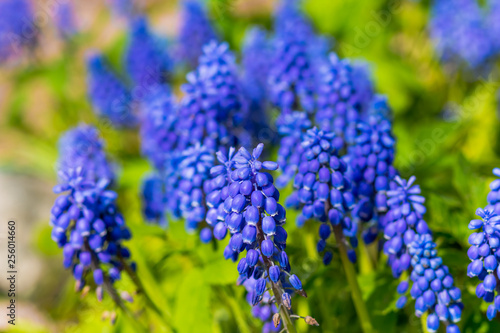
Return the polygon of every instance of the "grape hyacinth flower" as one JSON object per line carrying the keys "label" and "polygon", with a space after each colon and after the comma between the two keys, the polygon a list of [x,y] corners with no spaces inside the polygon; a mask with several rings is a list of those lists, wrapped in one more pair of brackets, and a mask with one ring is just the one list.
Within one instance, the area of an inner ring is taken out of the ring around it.
{"label": "grape hyacinth flower", "polygon": [[456,67],[466,65],[464,66],[472,71],[482,70],[485,65],[489,65],[490,61],[496,53],[494,49],[496,36],[491,34],[486,22],[485,13],[476,0],[438,0],[433,3],[431,14],[430,31],[437,52],[445,63],[450,63]]}
{"label": "grape hyacinth flower", "polygon": [[146,17],[137,17],[132,21],[130,31],[128,48],[125,55],[125,66],[129,75],[133,81],[136,88],[141,90],[136,93],[144,97],[154,87],[167,83],[172,70],[172,62],[166,50],[166,43],[156,36],[151,32]]}
{"label": "grape hyacinth flower", "polygon": [[60,156],[58,162],[58,169],[66,172],[72,169],[76,169],[80,166],[85,166],[81,175],[86,180],[91,181],[95,181],[99,179],[107,179],[112,182],[115,177],[113,168],[107,159],[103,150],[104,144],[98,133],[97,129],[90,125],[82,124],[77,127],[70,130],[63,134],[59,141],[59,150]]}
{"label": "grape hyacinth flower", "polygon": [[[487,198],[488,206],[485,208],[490,211],[494,211],[498,214],[500,214],[500,179],[497,179],[490,183],[490,190],[491,190],[488,194]],[[500,177],[500,168],[493,168],[493,173],[496,177]]]}
{"label": "grape hyacinth flower", "polygon": [[298,170],[294,180],[294,192],[287,200],[286,205],[301,209],[301,213],[297,218],[297,225],[302,226],[308,219],[314,219],[320,222],[319,233],[320,239],[317,245],[318,252],[323,253],[323,264],[330,264],[333,254],[327,247],[326,243],[333,231],[338,238],[343,233],[342,239],[336,239],[343,242],[343,237],[348,237],[350,242],[346,245],[350,248],[347,253],[351,261],[356,261],[356,256],[354,250],[357,246],[356,234],[358,229],[357,221],[351,220],[347,213],[354,207],[354,198],[350,189],[350,184],[345,175],[348,166],[338,155],[339,151],[343,145],[343,140],[331,132],[327,133],[319,130],[315,127],[307,132],[302,143],[303,151],[299,160]]}
{"label": "grape hyacinth flower", "polygon": [[[463,305],[461,302],[461,293],[460,289],[454,286],[454,279],[450,274],[447,266],[442,264],[442,258],[437,255],[436,244],[434,243],[430,234],[424,234],[420,235],[416,235],[409,246],[409,252],[412,257],[411,261],[412,269],[411,277],[412,285],[409,292],[415,300],[415,313],[418,318],[425,312],[428,312],[427,321],[427,330],[430,332],[436,332],[440,325],[440,321],[446,323],[448,333],[459,333],[460,331],[456,323],[460,321]],[[402,281],[398,287],[398,293],[403,294],[407,293],[409,286],[408,281]],[[401,296],[397,303],[398,307],[402,307],[406,300],[406,296]]]}
{"label": "grape hyacinth flower", "polygon": [[0,2],[0,13],[2,13],[2,18],[0,21],[0,64],[8,61],[17,59],[24,51],[29,50],[35,47],[37,43],[39,34],[39,28],[35,22],[31,5],[28,0],[5,0]]}
{"label": "grape hyacinth flower", "polygon": [[236,142],[244,132],[241,128],[241,121],[246,117],[247,105],[238,77],[234,56],[230,51],[227,43],[219,43],[213,41],[204,46],[197,70],[187,75],[188,83],[182,86],[185,95],[181,102],[178,119],[179,141],[179,148],[182,149],[199,144],[215,151],[228,147]]}
{"label": "grape hyacinth flower", "polygon": [[133,18],[133,17],[138,11],[138,9],[136,3],[137,0],[108,0],[109,5],[116,16],[123,17],[129,19]]}
{"label": "grape hyacinth flower", "polygon": [[409,252],[409,246],[414,240],[417,235],[431,234],[427,224],[423,219],[426,209],[424,205],[425,198],[420,195],[421,191],[419,185],[414,185],[416,178],[413,176],[406,180],[399,177],[395,176],[390,188],[387,192],[387,200],[388,210],[381,220],[381,225],[384,229],[384,236],[386,240],[384,247],[384,252],[388,257],[388,263],[391,268],[394,277],[399,278],[406,271],[410,270],[411,260],[411,256]]}
{"label": "grape hyacinth flower", "polygon": [[[117,194],[110,189],[110,179],[98,176],[94,179],[89,179],[88,174],[98,175],[97,170],[88,170],[96,165],[80,159],[82,163],[75,168],[63,168],[59,170],[61,183],[54,187],[54,192],[61,195],[57,198],[51,211],[52,239],[63,249],[64,259],[64,267],[72,270],[76,283],[77,290],[81,290],[88,282],[89,276],[91,274],[97,287],[96,291],[98,299],[102,300],[103,286],[108,291],[115,302],[121,302],[112,284],[120,279],[122,270],[127,269],[134,269],[135,264],[130,261],[130,251],[121,243],[131,238],[131,234],[125,223],[124,219],[115,203]],[[70,150],[65,149],[60,152],[64,154],[68,152],[72,155],[84,156],[86,151],[76,154]],[[95,142],[91,147],[102,147],[99,142]],[[85,150],[87,146],[76,146],[75,150],[81,148]],[[101,150],[94,155],[105,154]],[[61,160],[67,160],[67,156],[61,156]]]}
{"label": "grape hyacinth flower", "polygon": [[356,126],[365,110],[366,106],[370,103],[372,96],[371,82],[367,77],[366,71],[359,65],[354,67],[347,59],[341,59],[334,53],[330,53],[329,60],[320,70],[319,76],[319,82],[317,90],[317,103],[318,109],[316,115],[316,121],[321,129],[328,132],[332,131],[344,139],[347,144],[353,144],[356,134]]}
{"label": "grape hyacinth flower", "polygon": [[392,124],[385,114],[390,112],[385,97],[379,97],[374,99],[369,118],[365,121],[360,121],[357,126],[357,133],[354,143],[348,150],[348,157],[350,168],[349,178],[353,188],[353,193],[356,199],[356,206],[353,212],[353,216],[363,222],[368,222],[363,231],[363,240],[368,244],[375,240],[379,231],[379,217],[387,211],[386,194],[390,183],[397,173],[393,165],[395,145],[395,140],[392,134]]}
{"label": "grape hyacinth flower", "polygon": [[310,44],[316,38],[309,23],[301,14],[295,3],[284,3],[277,12],[275,34],[273,42],[274,46],[274,56],[271,62],[271,69],[269,73],[268,84],[271,102],[278,107],[284,113],[289,113],[296,109],[300,106],[308,112],[312,112],[314,108],[314,98],[315,72],[313,66],[313,60],[310,56]]}
{"label": "grape hyacinth flower", "polygon": [[176,148],[178,136],[176,126],[178,122],[177,110],[177,105],[168,87],[164,86],[160,86],[153,90],[145,99],[141,101],[140,125],[141,145],[142,154],[147,157],[154,167],[158,170],[163,171],[168,163],[168,161]]}
{"label": "grape hyacinth flower", "polygon": [[298,168],[303,150],[302,143],[304,134],[310,129],[312,125],[306,113],[297,111],[290,114],[284,114],[280,115],[276,122],[277,123],[278,131],[281,137],[278,153],[278,163],[283,172],[277,179],[276,185],[281,188],[286,186],[293,178]]}
{"label": "grape hyacinth flower", "polygon": [[266,114],[266,109],[268,105],[267,92],[267,80],[270,69],[270,59],[272,56],[272,49],[265,31],[259,27],[252,27],[246,31],[241,52],[242,56],[242,64],[243,70],[242,85],[249,104],[249,109],[247,113],[247,117],[243,122],[246,131],[254,138],[259,141],[266,139],[271,142],[274,138],[274,131],[270,130],[269,120]]}
{"label": "grape hyacinth flower", "polygon": [[[469,236],[469,242],[471,245],[467,253],[471,263],[468,265],[467,272],[468,277],[478,277],[481,282],[476,286],[476,294],[478,298],[482,298],[486,303],[491,303],[488,307],[486,314],[490,321],[494,319],[500,309],[500,296],[498,293],[500,267],[498,264],[500,252],[498,250],[500,242],[500,233],[498,229],[500,222],[500,216],[490,201],[490,205],[484,209],[477,209],[476,214],[481,218],[471,220],[468,227],[475,232]],[[491,184],[492,189],[497,188],[498,179]],[[488,196],[488,202],[492,199],[491,192]]]}
{"label": "grape hyacinth flower", "polygon": [[91,102],[98,115],[107,118],[114,127],[131,127],[135,126],[137,120],[133,112],[133,107],[132,98],[130,92],[125,85],[110,68],[105,58],[99,54],[93,54],[87,59],[88,77],[87,84],[88,92]]}
{"label": "grape hyacinth flower", "polygon": [[252,277],[246,279],[243,283],[247,291],[246,298],[247,301],[252,307],[252,316],[260,320],[264,323],[262,329],[262,333],[280,332],[282,328],[281,322],[275,326],[273,319],[278,312],[276,305],[272,301],[272,297],[269,291],[265,291],[263,295],[262,300],[258,305],[252,306],[252,302],[254,297],[257,280]]}
{"label": "grape hyacinth flower", "polygon": [[258,160],[263,151],[264,145],[260,143],[251,153],[242,147],[235,156],[232,148],[227,156],[218,151],[217,157],[221,164],[212,168],[212,191],[207,197],[206,201],[211,210],[208,214],[215,217],[211,221],[214,225],[214,235],[218,240],[226,237],[228,230],[231,235],[229,243],[224,252],[225,257],[236,261],[240,253],[246,251],[246,256],[240,259],[237,268],[240,275],[239,284],[243,283],[247,280],[253,278],[256,282],[247,284],[250,288],[249,297],[253,306],[260,304],[264,299],[265,293],[268,288],[273,292],[273,297],[285,326],[291,325],[289,310],[291,306],[290,295],[294,291],[306,297],[300,280],[295,274],[291,274],[291,268],[288,257],[285,251],[287,237],[287,233],[283,227],[286,221],[286,211],[279,203],[279,192],[274,185],[273,177],[266,170],[274,170],[278,169],[278,164],[270,161],[261,162]]}
{"label": "grape hyacinth flower", "polygon": [[176,56],[179,62],[186,63],[192,68],[196,68],[198,64],[198,60],[202,53],[203,46],[213,40],[218,39],[203,4],[201,0],[183,0],[182,3],[181,25],[177,43]]}
{"label": "grape hyacinth flower", "polygon": [[67,40],[71,38],[77,34],[78,30],[76,24],[74,13],[74,4],[70,2],[66,3],[61,3],[56,5],[55,21],[59,34],[63,39]]}
{"label": "grape hyacinth flower", "polygon": [[157,223],[161,226],[166,227],[168,223],[166,217],[166,213],[168,197],[166,191],[165,181],[163,176],[156,173],[153,173],[145,178],[142,183],[142,188],[141,192],[142,196],[142,206],[144,215],[147,221],[152,221]]}
{"label": "grape hyacinth flower", "polygon": [[[214,164],[214,155],[212,151],[202,146],[195,146],[189,148],[182,152],[179,158],[178,167],[179,180],[177,189],[179,200],[179,209],[185,220],[187,232],[193,232],[198,229],[200,225],[205,219],[207,210],[204,201],[205,195],[211,191],[210,171]],[[203,228],[200,233],[201,242],[208,243],[212,238],[212,233],[210,228]]]}

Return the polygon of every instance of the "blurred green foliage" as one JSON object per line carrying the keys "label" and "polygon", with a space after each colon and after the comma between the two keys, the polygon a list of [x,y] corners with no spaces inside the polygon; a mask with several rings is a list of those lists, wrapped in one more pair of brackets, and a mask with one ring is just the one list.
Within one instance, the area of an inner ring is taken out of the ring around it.
{"label": "blurred green foliage", "polygon": [[[404,178],[416,174],[428,207],[426,219],[435,234],[441,255],[455,277],[456,285],[462,289],[465,308],[460,326],[463,332],[500,332],[500,323],[486,321],[485,306],[474,295],[476,281],[466,278],[468,224],[476,209],[485,205],[492,168],[499,165],[499,128],[496,97],[499,86],[498,76],[473,80],[447,73],[434,54],[427,34],[428,2],[365,0],[307,0],[303,6],[318,31],[335,38],[335,49],[340,55],[369,61],[378,92],[387,94],[395,113],[394,128],[397,139],[396,165]],[[103,28],[114,20],[106,10],[98,10],[94,24],[55,57],[39,60],[26,67],[2,69],[7,93],[2,95],[0,166],[3,172],[27,174],[45,180],[50,185],[55,183],[54,165],[57,157],[57,139],[62,132],[82,121],[92,123],[100,129],[107,144],[107,150],[119,166],[119,202],[134,236],[128,244],[138,265],[138,274],[148,293],[166,315],[163,319],[150,311],[142,312],[146,300],[137,294],[131,308],[139,313],[139,324],[159,332],[168,332],[161,321],[167,320],[180,332],[260,332],[261,323],[251,316],[250,307],[244,299],[245,289],[235,285],[237,274],[234,263],[223,260],[223,245],[202,245],[196,235],[186,235],[182,222],[172,222],[167,231],[145,223],[140,213],[139,188],[141,179],[151,169],[139,152],[137,131],[118,132],[96,119],[86,98],[84,56],[89,47],[100,46],[118,69],[121,65],[121,53],[126,42],[124,22],[115,23],[114,39],[103,44],[99,42]],[[297,324],[299,332],[360,332],[360,328],[338,255],[328,267],[323,266],[315,250],[316,226],[311,224],[299,230],[294,225],[295,213],[289,211],[287,228],[289,239],[287,250],[297,274],[303,279],[309,298],[294,297],[296,313],[316,317],[321,327],[309,327],[300,320]],[[20,312],[21,322],[13,332],[136,332],[131,319],[120,313],[114,326],[101,319],[103,313],[114,308],[108,296],[100,304],[93,293],[83,298],[74,293],[70,272],[57,269],[58,276],[54,278],[53,264],[40,282],[41,288],[25,301],[34,303],[48,318],[46,326],[33,323]],[[377,256],[375,265],[367,257],[377,249],[360,248],[359,281],[377,332],[422,332],[420,320],[414,314],[412,301],[403,311],[395,311],[396,283],[386,265],[384,256]],[[244,12],[239,8],[251,0],[211,0],[210,10],[219,31],[234,49],[238,49],[246,27],[255,23],[271,27],[270,13],[259,11]],[[32,246],[43,259],[61,266],[62,255],[50,238],[49,211],[40,217],[41,227],[33,228]],[[158,13],[176,10],[175,6],[153,3],[147,9],[156,27],[162,27],[166,19]],[[132,290],[132,282],[125,278],[117,284],[121,290]]]}

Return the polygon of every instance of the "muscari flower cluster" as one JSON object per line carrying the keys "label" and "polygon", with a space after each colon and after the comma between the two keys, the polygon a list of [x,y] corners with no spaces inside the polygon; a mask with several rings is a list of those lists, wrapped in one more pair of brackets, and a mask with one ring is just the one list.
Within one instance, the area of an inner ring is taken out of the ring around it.
{"label": "muscari flower cluster", "polygon": [[427,328],[430,332],[434,332],[438,329],[440,320],[447,323],[447,333],[459,332],[458,327],[454,324],[460,320],[462,307],[460,290],[454,286],[454,281],[447,266],[442,264],[442,259],[438,257],[436,247],[426,223],[423,219],[426,209],[424,205],[425,198],[420,195],[421,191],[419,185],[414,185],[415,177],[411,177],[408,181],[396,176],[391,188],[387,193],[389,209],[383,222],[385,239],[384,251],[389,257],[388,263],[391,267],[394,277],[399,278],[403,273],[411,268],[410,276],[412,283],[411,288],[408,280],[401,280],[396,292],[401,295],[396,304],[396,308],[402,308],[407,302],[407,292],[415,299],[415,312],[418,317],[427,312]]}
{"label": "muscari flower cluster", "polygon": [[179,113],[179,122],[178,126],[179,136],[178,148],[183,149],[198,144],[216,151],[236,143],[238,135],[241,139],[242,131],[238,132],[241,128],[241,122],[246,117],[247,105],[238,76],[234,56],[230,51],[227,43],[218,43],[213,41],[204,46],[197,70],[187,75],[188,83],[182,86],[185,95],[181,102]]}
{"label": "muscari flower cluster", "polygon": [[74,129],[65,133],[59,141],[59,155],[58,168],[61,170],[75,169],[85,165],[85,176],[87,180],[106,179],[113,181],[115,176],[113,168],[107,159],[103,147],[103,143],[96,128],[83,124]]}
{"label": "muscari flower cluster", "polygon": [[[460,322],[463,305],[461,302],[461,293],[460,289],[454,286],[454,279],[450,274],[447,266],[443,265],[443,261],[441,257],[437,256],[436,244],[434,243],[430,234],[424,234],[422,235],[415,235],[414,239],[409,246],[409,252],[412,257],[411,262],[412,268],[411,279],[413,283],[410,292],[411,296],[415,299],[415,313],[419,318],[423,313],[428,312],[427,323],[427,328],[429,332],[436,332],[440,325],[440,321],[446,323],[446,329],[447,333],[457,333],[461,332],[455,323]],[[402,281],[398,287],[398,293],[405,293],[409,286],[408,281]],[[402,296],[397,303],[400,308],[406,301],[406,296]]]}
{"label": "muscari flower cluster", "polygon": [[87,84],[89,97],[94,108],[99,116],[105,117],[111,122],[113,126],[120,127],[131,127],[136,125],[137,120],[133,110],[133,102],[131,94],[129,90],[116,74],[111,69],[106,59],[100,54],[91,54],[87,60],[88,76],[88,80]]}
{"label": "muscari flower cluster", "polygon": [[433,2],[430,26],[431,36],[434,41],[435,47],[437,51],[445,62],[452,63],[456,65],[464,65],[473,70],[479,70],[493,58],[500,50],[496,50],[494,41],[497,37],[487,23],[486,13],[475,0],[437,0]]}
{"label": "muscari flower cluster", "polygon": [[[484,210],[480,208],[476,210],[476,215],[481,218],[471,220],[469,224],[469,229],[475,231],[469,237],[470,248],[467,253],[471,262],[468,266],[467,273],[469,277],[478,277],[481,282],[476,286],[476,294],[478,298],[482,298],[486,303],[491,303],[487,309],[487,318],[492,321],[500,310],[500,296],[498,293],[498,289],[500,282],[498,278],[500,271],[499,260],[500,262],[500,233],[499,229],[500,223],[499,207],[500,197],[500,180],[496,179],[490,185],[491,190],[487,197],[488,205]],[[496,168],[493,170],[494,176],[500,177],[500,169]]]}
{"label": "muscari flower cluster", "polygon": [[150,30],[146,17],[136,17],[131,25],[128,48],[125,55],[125,66],[129,75],[133,81],[135,86],[140,88],[145,91],[140,91],[136,92],[146,96],[151,87],[167,83],[172,70],[172,62],[166,51],[166,43],[152,33]]}
{"label": "muscari flower cluster", "polygon": [[236,261],[240,253],[246,252],[245,256],[239,260],[237,268],[240,275],[239,284],[251,279],[255,279],[245,285],[250,289],[248,296],[253,306],[260,304],[263,300],[268,286],[272,289],[275,301],[290,309],[291,304],[290,295],[294,290],[305,297],[301,282],[296,275],[290,273],[291,269],[286,250],[287,233],[283,227],[286,221],[286,212],[283,206],[278,203],[280,195],[278,190],[274,185],[273,177],[266,170],[276,170],[279,164],[269,161],[262,162],[258,160],[263,151],[264,145],[260,143],[251,153],[242,148],[234,155],[234,148],[230,148],[228,156],[218,151],[217,158],[221,164],[211,168],[212,180],[212,191],[207,195],[206,202],[210,208],[207,214],[207,221],[214,229],[214,237],[220,240],[226,237],[228,230],[231,235],[229,243],[225,249],[224,254],[225,258]]}
{"label": "muscari flower cluster", "polygon": [[2,18],[0,21],[0,63],[19,57],[22,52],[31,48],[37,44],[38,33],[39,29],[36,25],[33,19],[33,14],[31,5],[28,0],[5,0],[0,2],[0,13],[2,13]]}
{"label": "muscari flower cluster", "polygon": [[243,123],[246,130],[253,138],[261,139],[266,138],[270,141],[275,138],[269,136],[272,132],[270,128],[266,113],[267,103],[267,80],[270,69],[270,59],[272,56],[272,49],[269,40],[265,31],[258,27],[252,27],[246,31],[242,49],[242,59],[241,61],[243,70],[242,85],[244,93],[248,100],[249,108],[246,119],[244,119]]}
{"label": "muscari flower cluster", "polygon": [[[116,205],[117,194],[110,189],[110,179],[103,176],[91,168],[108,161],[99,158],[104,152],[86,151],[86,143],[78,145],[74,149],[84,148],[80,155],[79,165],[70,167],[65,164],[60,164],[60,184],[54,187],[54,192],[61,195],[57,198],[51,211],[52,239],[63,249],[64,261],[64,267],[72,270],[76,283],[77,290],[81,290],[86,284],[90,283],[88,275],[92,275],[93,280],[97,287],[96,291],[99,301],[102,297],[104,284],[108,285],[120,279],[122,271],[126,265],[130,265],[131,269],[135,269],[135,264],[130,261],[130,251],[121,243],[131,238],[131,234],[125,223],[124,219]],[[63,137],[62,141],[81,136],[78,132],[83,131],[81,127],[70,131]],[[102,147],[102,142],[93,142],[91,147]],[[98,169],[107,169],[102,164]],[[61,156],[61,160],[66,160],[67,156]],[[87,154],[88,159],[82,158]],[[68,151],[63,149],[62,154]]]}
{"label": "muscari flower cluster", "polygon": [[303,150],[302,143],[304,134],[310,129],[312,125],[306,113],[298,111],[292,112],[294,113],[280,115],[276,122],[277,123],[278,131],[281,137],[278,153],[278,163],[282,171],[277,180],[276,184],[280,187],[285,187],[293,178],[298,168]]}
{"label": "muscari flower cluster", "polygon": [[369,244],[375,240],[379,232],[379,217],[387,211],[386,192],[392,179],[396,176],[397,172],[393,165],[395,144],[395,140],[392,134],[392,122],[387,116],[389,110],[385,97],[376,97],[372,102],[372,107],[367,120],[358,122],[356,136],[353,144],[348,148],[349,178],[353,187],[352,192],[356,199],[356,206],[353,210],[353,216],[361,222],[368,223],[364,225],[363,236],[365,243]]}
{"label": "muscari flower cluster", "polygon": [[204,45],[213,40],[217,39],[216,34],[208,17],[204,6],[200,0],[184,0],[182,3],[183,8],[182,10],[181,25],[177,43],[176,56],[179,62],[186,63],[192,68],[196,68],[198,64],[198,60],[202,53],[203,47]]}
{"label": "muscari flower cluster", "polygon": [[61,3],[56,6],[55,19],[56,26],[59,34],[62,38],[67,40],[73,37],[78,31],[76,24],[74,13],[74,5],[69,2],[67,3]]}
{"label": "muscari flower cluster", "polygon": [[300,106],[308,112],[313,112],[315,103],[314,99],[315,71],[309,48],[314,45],[315,37],[309,22],[302,15],[297,7],[296,3],[293,1],[282,4],[277,13],[275,28],[276,33],[273,40],[274,49],[273,50],[274,56],[271,62],[271,69],[269,73],[268,80],[269,97],[272,103],[278,107],[284,113],[288,113]]}
{"label": "muscari flower cluster", "polygon": [[322,130],[335,133],[344,139],[346,143],[353,144],[356,134],[356,127],[357,123],[361,118],[364,108],[372,99],[370,80],[365,77],[360,69],[356,69],[347,59],[341,59],[334,53],[329,54],[329,60],[325,65],[321,67],[318,77],[317,94],[317,104],[316,121]]}
{"label": "muscari flower cluster", "polygon": [[353,195],[350,189],[350,182],[345,176],[347,165],[338,155],[339,151],[343,145],[343,140],[331,132],[324,132],[314,128],[307,132],[302,143],[302,152],[298,166],[298,170],[294,180],[294,192],[287,200],[286,205],[301,209],[301,213],[297,218],[297,225],[302,226],[308,219],[314,219],[320,222],[319,233],[320,239],[317,245],[318,252],[323,253],[323,264],[330,264],[333,254],[327,247],[326,242],[332,234],[332,228],[341,228],[345,237],[349,237],[349,244],[348,256],[351,261],[356,261],[356,255],[353,249],[357,247],[357,236],[358,224],[349,217],[347,213],[353,208],[355,203]]}

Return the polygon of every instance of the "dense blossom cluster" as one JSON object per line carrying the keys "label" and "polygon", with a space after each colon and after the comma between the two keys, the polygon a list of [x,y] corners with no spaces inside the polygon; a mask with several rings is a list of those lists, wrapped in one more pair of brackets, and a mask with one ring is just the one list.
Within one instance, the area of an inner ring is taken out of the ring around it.
{"label": "dense blossom cluster", "polygon": [[248,108],[247,117],[243,120],[243,124],[248,133],[256,140],[268,139],[269,141],[274,139],[270,128],[268,116],[265,111],[268,106],[267,80],[270,69],[270,60],[273,54],[270,42],[265,31],[258,27],[253,27],[246,31],[242,49],[242,58],[241,62],[243,71],[242,82],[244,93],[248,101]]}
{"label": "dense blossom cluster", "polygon": [[[495,179],[490,185],[491,190],[487,197],[488,205],[485,209],[478,208],[475,214],[481,218],[471,220],[468,226],[470,230],[475,230],[469,237],[470,248],[467,253],[471,262],[468,266],[467,273],[469,277],[478,277],[481,282],[477,285],[476,294],[478,298],[482,298],[485,302],[490,303],[487,310],[487,316],[489,320],[493,320],[500,309],[500,295],[498,293],[500,266],[499,267],[500,255],[499,249],[500,243],[500,232],[498,228],[500,224],[499,206],[500,200],[500,179]],[[494,176],[500,177],[500,169],[496,168],[493,170]]]}
{"label": "dense blossom cluster", "polygon": [[38,28],[35,23],[31,5],[28,0],[5,0],[0,2],[0,13],[2,13],[2,18],[0,21],[0,63],[19,57],[21,52],[36,45],[38,38]]}
{"label": "dense blossom cluster", "polygon": [[[416,299],[415,306],[415,313],[419,318],[423,313],[428,312],[427,323],[427,328],[429,332],[435,332],[439,329],[440,321],[447,323],[447,333],[456,333],[461,332],[455,323],[460,321],[463,306],[461,302],[461,293],[460,289],[454,286],[454,279],[450,274],[447,266],[442,263],[443,261],[441,257],[437,256],[436,244],[434,243],[430,234],[424,234],[422,235],[416,235],[409,247],[409,252],[412,257],[411,264],[413,268],[411,275],[411,279],[413,283],[410,292],[411,296]],[[408,282],[403,280],[398,287],[398,293],[404,293],[408,288]],[[400,307],[405,300],[404,295],[398,301]]]}
{"label": "dense blossom cluster", "polygon": [[294,177],[299,165],[303,150],[302,143],[304,134],[310,129],[312,125],[306,113],[297,111],[293,112],[293,113],[280,115],[276,122],[277,124],[279,134],[282,136],[279,147],[278,154],[278,163],[282,171],[281,175],[277,178],[277,184],[280,188],[286,186],[289,182]]}
{"label": "dense blossom cluster", "polygon": [[245,117],[247,106],[238,77],[234,57],[230,51],[227,43],[219,43],[213,41],[204,46],[203,54],[200,58],[197,70],[187,75],[188,83],[182,86],[185,95],[181,103],[179,113],[179,145],[181,149],[194,145],[200,144],[212,150],[217,151],[224,147],[228,147],[236,142],[241,122]]}
{"label": "dense blossom cluster", "polygon": [[310,24],[300,12],[294,0],[289,3],[285,2],[278,11],[275,26],[275,35],[273,41],[273,51],[274,55],[271,64],[268,80],[270,99],[272,103],[280,108],[283,113],[288,113],[300,106],[308,112],[313,112],[315,103],[314,99],[315,69],[312,62],[311,51],[311,45],[315,45],[315,37]]}
{"label": "dense blossom cluster", "polygon": [[329,61],[321,67],[317,87],[317,104],[316,121],[321,129],[325,131],[334,132],[341,137],[348,143],[353,143],[356,133],[356,125],[360,119],[365,106],[370,103],[372,96],[372,92],[370,80],[366,78],[361,67],[358,69],[354,66],[346,59],[340,60],[336,53],[331,53],[329,57]]}
{"label": "dense blossom cluster", "polygon": [[371,109],[365,120],[358,122],[357,131],[354,143],[348,149],[348,157],[350,168],[349,178],[352,183],[354,195],[357,201],[353,214],[357,218],[362,222],[370,222],[363,232],[364,241],[369,244],[376,239],[379,231],[378,227],[380,215],[387,211],[386,192],[392,179],[396,176],[397,172],[392,164],[394,158],[395,140],[392,134],[392,123],[386,114],[390,112],[384,97],[373,98]]}
{"label": "dense blossom cluster", "polygon": [[[276,327],[273,322],[273,318],[276,313],[278,313],[278,309],[272,300],[272,297],[269,291],[265,291],[263,295],[262,300],[259,304],[252,306],[252,315],[256,318],[260,319],[264,323],[262,329],[262,333],[280,332],[283,328],[280,322]],[[251,306],[254,299],[255,294],[256,286],[258,280],[252,277],[248,278],[244,278],[245,280],[243,283],[247,291],[246,300]]]}
{"label": "dense blossom cluster", "polygon": [[399,278],[402,274],[410,268],[411,262],[411,257],[408,246],[413,242],[416,235],[421,235],[430,233],[427,223],[422,219],[427,209],[424,205],[425,199],[421,194],[421,190],[419,185],[413,185],[416,179],[413,175],[408,181],[396,175],[390,189],[387,193],[387,204],[389,209],[381,222],[384,229],[384,236],[386,240],[384,247],[384,252],[389,258],[388,263],[395,278]]}
{"label": "dense blossom cluster", "polygon": [[[315,219],[321,222],[319,230],[320,241],[317,246],[319,252],[324,253],[323,261],[326,265],[331,261],[333,254],[327,249],[326,242],[332,233],[332,228],[341,227],[345,236],[349,238],[351,247],[354,248],[358,245],[356,235],[359,225],[349,217],[347,213],[354,207],[355,202],[350,187],[350,182],[345,176],[347,165],[338,155],[339,151],[343,145],[343,140],[331,132],[327,133],[314,128],[307,132],[302,143],[303,152],[300,157],[297,174],[294,179],[294,191],[287,201],[287,205],[297,208],[301,208],[301,214],[297,219],[297,224],[301,226],[309,219]],[[351,249],[349,253],[349,260],[355,261],[355,252]]]}
{"label": "dense blossom cluster", "polygon": [[88,74],[88,80],[87,84],[89,97],[98,115],[107,118],[115,127],[130,127],[135,126],[137,120],[133,110],[133,103],[131,94],[127,87],[111,69],[105,58],[100,54],[91,54],[87,60]]}
{"label": "dense blossom cluster", "polygon": [[[124,219],[116,205],[117,194],[110,189],[110,179],[101,173],[98,169],[110,169],[99,164],[104,154],[101,143],[98,137],[86,138],[93,151],[90,155],[87,150],[87,145],[76,145],[73,150],[83,149],[80,153],[73,151],[66,146],[71,142],[67,139],[81,136],[82,129],[95,134],[91,128],[77,128],[67,133],[61,144],[61,160],[67,160],[69,156],[63,156],[67,153],[80,158],[72,165],[60,164],[60,184],[54,187],[54,192],[61,195],[57,198],[51,212],[52,238],[63,250],[65,268],[70,268],[77,283],[77,289],[80,290],[88,283],[87,276],[91,274],[96,285],[98,298],[102,298],[102,286],[120,279],[121,273],[125,265],[135,266],[130,262],[130,252],[121,242],[130,239],[131,234],[125,223]],[[97,141],[91,143],[92,138]]]}
{"label": "dense blossom cluster", "polygon": [[141,89],[136,93],[146,95],[151,86],[156,86],[168,82],[170,74],[172,70],[172,62],[166,51],[166,43],[152,33],[150,30],[146,17],[137,17],[131,24],[131,28],[128,48],[125,55],[125,66],[129,75],[137,88]]}
{"label": "dense blossom cluster", "polygon": [[[443,61],[452,63],[456,65],[464,65],[473,70],[477,70],[481,69],[491,61],[493,56],[497,55],[500,49],[495,48],[497,36],[494,30],[489,27],[486,10],[481,8],[478,2],[474,0],[435,0],[432,9],[430,28],[437,52],[441,55]],[[493,10],[489,22],[498,21],[499,17],[494,16],[495,12]]]}
{"label": "dense blossom cluster", "polygon": [[182,8],[181,24],[177,44],[176,56],[179,62],[186,63],[192,68],[197,68],[198,60],[202,53],[203,46],[212,40],[217,39],[217,36],[207,15],[201,0],[185,0],[182,2],[183,10]]}
{"label": "dense blossom cluster", "polygon": [[264,145],[260,144],[250,153],[243,147],[234,155],[234,149],[230,149],[229,156],[218,152],[218,159],[221,164],[212,168],[212,191],[207,197],[207,204],[210,208],[208,221],[214,228],[214,236],[218,239],[224,238],[229,230],[231,237],[224,253],[226,259],[237,260],[238,256],[246,250],[246,255],[239,260],[237,268],[240,275],[239,283],[243,283],[250,278],[255,279],[245,284],[249,290],[249,297],[253,306],[257,305],[263,301],[268,286],[272,289],[276,303],[290,308],[290,293],[294,290],[305,296],[301,282],[297,276],[290,273],[291,269],[288,257],[285,251],[286,246],[287,234],[283,226],[286,221],[286,212],[283,206],[278,203],[280,195],[274,184],[273,178],[266,170],[277,170],[277,163],[269,161],[262,162],[258,160],[263,151]]}
{"label": "dense blossom cluster", "polygon": [[384,234],[386,241],[384,245],[384,252],[390,257],[388,262],[392,269],[394,277],[400,278],[403,273],[411,268],[411,288],[407,279],[400,282],[397,291],[401,295],[396,304],[398,308],[402,308],[407,302],[407,290],[416,301],[415,306],[416,315],[420,317],[424,312],[428,312],[427,327],[429,331],[434,332],[439,328],[439,321],[448,322],[447,333],[459,332],[458,327],[454,324],[460,320],[462,307],[460,290],[454,286],[454,281],[447,267],[442,264],[442,259],[438,257],[436,247],[426,223],[423,219],[426,209],[424,205],[425,199],[421,194],[419,185],[414,185],[415,177],[411,177],[408,181],[396,176],[391,188],[387,193],[389,209],[385,217]]}

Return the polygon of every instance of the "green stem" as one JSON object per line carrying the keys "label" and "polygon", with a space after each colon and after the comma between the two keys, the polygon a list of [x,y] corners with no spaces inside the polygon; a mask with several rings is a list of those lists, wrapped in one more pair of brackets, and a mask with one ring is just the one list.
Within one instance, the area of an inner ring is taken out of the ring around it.
{"label": "green stem", "polygon": [[357,279],[355,270],[353,265],[350,261],[347,255],[347,251],[344,237],[341,225],[337,225],[333,227],[334,233],[339,250],[342,262],[346,276],[348,282],[351,290],[351,295],[364,333],[370,333],[374,332],[373,327],[371,323],[370,317],[367,310],[366,305],[362,297],[360,288]]}
{"label": "green stem", "polygon": [[428,333],[427,326],[427,312],[426,312],[421,315],[420,320],[422,328],[422,332],[424,333]]}

